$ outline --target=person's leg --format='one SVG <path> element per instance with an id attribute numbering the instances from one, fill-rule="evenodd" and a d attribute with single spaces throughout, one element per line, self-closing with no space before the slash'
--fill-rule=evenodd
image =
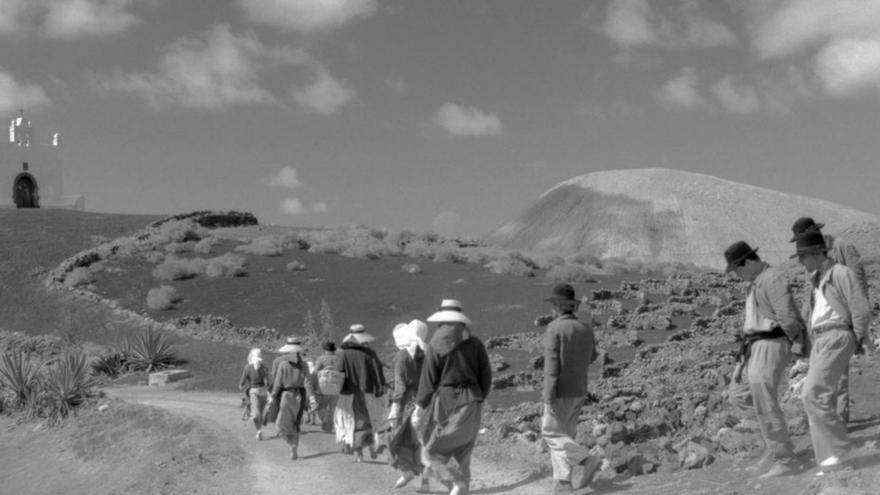
<path id="1" fill-rule="evenodd" d="M 793 444 L 788 433 L 786 421 L 778 400 L 779 387 L 790 357 L 789 344 L 785 338 L 761 340 L 754 342 L 751 347 L 748 370 L 748 380 L 757 420 L 768 450 L 774 460 L 781 463 L 789 463 L 793 457 Z"/>
<path id="2" fill-rule="evenodd" d="M 551 462 L 554 480 L 565 481 L 571 481 L 571 467 L 580 463 L 589 455 L 587 449 L 575 442 L 573 438 L 576 432 L 577 419 L 583 402 L 583 398 L 565 398 L 553 400 L 550 405 L 545 405 L 544 414 L 542 420 L 542 436 L 550 451 Z"/>
<path id="3" fill-rule="evenodd" d="M 809 419 L 811 437 L 817 464 L 833 458 L 842 456 L 849 444 L 846 426 L 836 409 L 836 389 L 855 349 L 855 339 L 851 331 L 832 330 L 820 335 L 814 340 L 807 375 L 804 381 L 802 396 L 804 407 Z"/>
<path id="4" fill-rule="evenodd" d="M 838 384 L 837 401 L 837 411 L 844 423 L 848 423 L 850 419 L 850 408 L 851 406 L 849 388 L 849 366 L 848 364 L 846 370 L 844 371 Z"/>

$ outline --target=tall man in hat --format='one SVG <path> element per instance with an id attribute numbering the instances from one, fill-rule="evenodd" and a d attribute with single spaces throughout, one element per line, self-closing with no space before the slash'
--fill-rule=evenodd
<path id="1" fill-rule="evenodd" d="M 423 441 L 423 462 L 428 468 L 429 473 L 451 488 L 450 495 L 457 495 L 469 493 L 471 456 L 480 426 L 483 402 L 489 393 L 492 379 L 488 354 L 482 341 L 473 335 L 471 320 L 462 312 L 460 303 L 455 300 L 444 300 L 440 309 L 426 320 L 436 325 L 436 329 L 430 341 L 423 364 L 412 422 Z M 457 464 L 457 468 L 448 464 L 453 457 Z"/>
<path id="2" fill-rule="evenodd" d="M 797 238 L 795 256 L 810 276 L 810 293 L 805 302 L 804 315 L 812 345 L 809 361 L 809 369 L 805 378 L 802 393 L 804 407 L 809 419 L 811 436 L 816 461 L 822 469 L 832 469 L 840 464 L 849 444 L 846 424 L 837 409 L 837 397 L 840 378 L 846 371 L 853 353 L 870 352 L 873 344 L 868 340 L 868 333 L 871 311 L 857 275 L 852 269 L 837 263 L 828 257 L 825 240 L 820 232 L 807 232 Z"/>
<path id="3" fill-rule="evenodd" d="M 827 250 L 827 257 L 837 263 L 851 269 L 857 277 L 859 287 L 863 290 L 865 297 L 869 300 L 869 292 L 866 273 L 858 250 L 851 244 L 827 234 L 823 234 L 824 239 Z M 837 410 L 845 422 L 849 422 L 850 416 L 849 371 L 848 366 L 841 378 L 837 400 Z M 793 237 L 790 242 L 795 242 L 800 235 L 810 232 L 816 232 L 820 233 L 825 224 L 815 222 L 811 217 L 802 217 L 795 221 L 792 227 Z"/>
<path id="4" fill-rule="evenodd" d="M 590 483 L 601 465 L 599 457 L 591 456 L 585 447 L 574 440 L 578 420 L 588 389 L 588 367 L 597 357 L 595 337 L 590 326 L 578 320 L 575 314 L 579 305 L 573 286 L 567 284 L 556 285 L 547 300 L 552 306 L 553 319 L 547 327 L 544 338 L 544 379 L 542 393 L 544 408 L 542 420 L 542 437 L 549 447 L 554 481 L 553 491 L 557 493 L 571 492 L 582 488 Z"/>
<path id="5" fill-rule="evenodd" d="M 753 249 L 744 241 L 738 241 L 724 251 L 728 272 L 735 272 L 738 277 L 748 283 L 742 332 L 742 348 L 729 392 L 730 401 L 739 414 L 744 416 L 755 414 L 765 445 L 765 453 L 753 469 L 761 469 L 772 462 L 772 466 L 759 477 L 764 478 L 793 473 L 793 445 L 788 433 L 784 415 L 778 401 L 778 394 L 785 370 L 793 351 L 797 354 L 803 352 L 804 340 L 804 324 L 796 309 L 788 281 L 782 271 L 763 262 L 757 254 L 757 248 Z"/>

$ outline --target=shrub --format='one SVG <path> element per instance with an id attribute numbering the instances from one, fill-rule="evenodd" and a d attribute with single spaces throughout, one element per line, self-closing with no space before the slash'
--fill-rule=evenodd
<path id="1" fill-rule="evenodd" d="M 124 350 L 114 350 L 106 354 L 97 357 L 93 362 L 91 366 L 93 374 L 98 374 L 105 375 L 111 378 L 115 378 L 127 370 L 127 358 Z"/>
<path id="2" fill-rule="evenodd" d="M 408 257 L 414 258 L 433 259 L 435 255 L 435 247 L 426 243 L 417 241 L 414 241 L 407 244 L 402 250 L 402 254 Z"/>
<path id="3" fill-rule="evenodd" d="M 283 236 L 265 236 L 253 239 L 249 244 L 241 245 L 236 247 L 234 251 L 250 254 L 268 256 L 277 256 L 282 255 L 285 249 Z"/>
<path id="4" fill-rule="evenodd" d="M 157 264 L 162 262 L 166 259 L 164 253 L 157 251 L 148 251 L 144 256 L 145 260 L 149 263 Z"/>
<path id="5" fill-rule="evenodd" d="M 36 398 L 39 387 L 40 366 L 35 364 L 25 356 L 24 352 L 5 352 L 0 359 L 0 382 L 12 392 L 12 407 L 28 407 Z"/>
<path id="6" fill-rule="evenodd" d="M 192 219 L 184 220 L 173 220 L 162 223 L 159 227 L 159 232 L 154 238 L 156 242 L 163 244 L 174 242 L 197 241 L 208 235 L 208 231 Z"/>
<path id="7" fill-rule="evenodd" d="M 586 282 L 595 281 L 594 277 L 595 275 L 594 270 L 582 265 L 570 264 L 564 264 L 551 267 L 546 276 L 547 279 L 555 282 Z"/>
<path id="8" fill-rule="evenodd" d="M 200 254 L 208 254 L 212 252 L 214 246 L 221 241 L 215 237 L 210 236 L 202 239 L 196 243 L 193 247 L 193 251 Z"/>
<path id="9" fill-rule="evenodd" d="M 204 260 L 200 258 L 185 259 L 169 255 L 153 270 L 152 274 L 156 279 L 167 281 L 176 280 L 180 280 L 194 277 L 203 271 Z"/>
<path id="10" fill-rule="evenodd" d="M 77 267 L 67 273 L 64 279 L 64 285 L 67 287 L 77 287 L 77 286 L 89 284 L 94 281 L 93 273 L 89 268 L 83 267 Z"/>
<path id="11" fill-rule="evenodd" d="M 45 411 L 51 422 L 56 422 L 65 417 L 77 406 L 93 395 L 92 389 L 96 383 L 86 362 L 85 355 L 80 353 L 76 354 L 70 354 L 66 355 L 52 367 L 48 370 L 43 384 L 44 388 L 44 399 Z"/>
<path id="12" fill-rule="evenodd" d="M 448 246 L 439 246 L 435 251 L 433 262 L 443 262 L 462 263 L 466 261 L 466 258 L 459 248 Z"/>
<path id="13" fill-rule="evenodd" d="M 143 371 L 150 372 L 172 366 L 178 361 L 171 343 L 165 334 L 158 332 L 151 327 L 129 340 L 126 352 L 129 368 L 134 371 Z"/>
<path id="14" fill-rule="evenodd" d="M 235 277 L 242 276 L 246 274 L 245 266 L 246 260 L 245 256 L 228 253 L 217 257 L 207 260 L 205 268 L 205 274 L 209 277 Z"/>
<path id="15" fill-rule="evenodd" d="M 380 253 L 376 251 L 373 247 L 365 245 L 355 244 L 340 252 L 341 255 L 346 257 L 373 260 L 377 260 L 381 258 Z"/>
<path id="16" fill-rule="evenodd" d="M 150 309 L 157 310 L 165 310 L 172 309 L 175 303 L 179 302 L 181 298 L 174 287 L 166 285 L 164 285 L 157 288 L 149 289 L 147 296 L 147 305 Z"/>
<path id="17" fill-rule="evenodd" d="M 184 242 L 171 242 L 165 246 L 165 251 L 170 254 L 179 254 L 183 253 L 192 252 L 196 244 L 194 241 L 188 241 Z"/>
<path id="18" fill-rule="evenodd" d="M 535 275 L 536 266 L 533 262 L 529 263 L 531 260 L 515 253 L 512 253 L 499 259 L 495 259 L 484 265 L 487 268 L 493 273 L 497 274 L 501 274 L 531 277 Z"/>
<path id="19" fill-rule="evenodd" d="M 306 265 L 298 260 L 294 260 L 292 261 L 286 265 L 286 269 L 289 271 L 303 271 L 307 269 Z"/>

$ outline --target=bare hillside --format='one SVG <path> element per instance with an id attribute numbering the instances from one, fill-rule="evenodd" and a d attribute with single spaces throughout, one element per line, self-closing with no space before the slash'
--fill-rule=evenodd
<path id="1" fill-rule="evenodd" d="M 790 226 L 800 216 L 811 216 L 824 223 L 828 233 L 837 233 L 855 224 L 861 225 L 860 232 L 880 232 L 867 226 L 880 224 L 877 216 L 826 201 L 721 179 L 707 175 L 659 168 L 601 171 L 578 176 L 563 182 L 544 193 L 519 215 L 488 235 L 485 241 L 507 248 L 533 252 L 550 252 L 564 255 L 585 253 L 604 258 L 616 257 L 666 261 L 683 261 L 720 269 L 723 262 L 721 253 L 731 243 L 742 239 L 760 248 L 760 255 L 772 262 L 784 261 L 793 251 Z"/>

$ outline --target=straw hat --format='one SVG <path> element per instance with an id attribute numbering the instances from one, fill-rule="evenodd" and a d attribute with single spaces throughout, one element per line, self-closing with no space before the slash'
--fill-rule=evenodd
<path id="1" fill-rule="evenodd" d="M 462 311 L 462 306 L 460 301 L 452 299 L 444 299 L 439 310 L 427 318 L 427 322 L 440 323 L 461 323 L 468 327 L 472 326 L 472 322 Z"/>
<path id="2" fill-rule="evenodd" d="M 279 348 L 278 353 L 286 354 L 293 352 L 301 352 L 303 351 L 301 338 L 293 336 L 287 338 L 286 344 Z"/>
<path id="3" fill-rule="evenodd" d="M 344 341 L 354 341 L 360 344 L 363 344 L 371 342 L 376 338 L 365 331 L 364 325 L 360 324 L 352 324 L 350 328 L 349 334 L 345 337 Z"/>

